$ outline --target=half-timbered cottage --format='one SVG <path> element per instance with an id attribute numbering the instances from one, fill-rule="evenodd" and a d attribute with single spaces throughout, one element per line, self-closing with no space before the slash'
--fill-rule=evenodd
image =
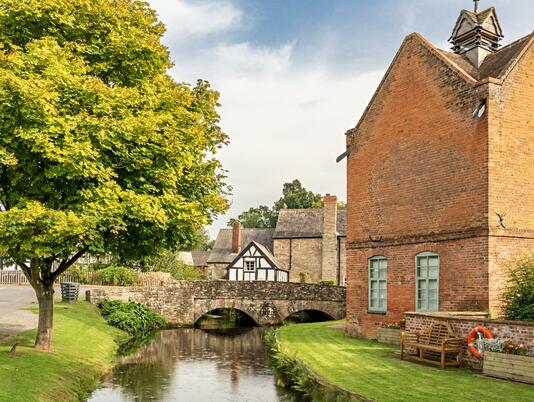
<path id="1" fill-rule="evenodd" d="M 242 228 L 239 222 L 235 222 L 234 227 L 220 230 L 208 259 L 208 275 L 210 279 L 229 279 L 229 267 L 241 255 L 241 251 L 248 247 L 252 241 L 258 244 L 265 253 L 275 258 L 278 269 L 289 272 L 289 281 L 294 282 L 307 281 L 311 282 L 330 281 L 340 286 L 345 286 L 345 261 L 346 209 L 338 209 L 336 197 L 327 194 L 324 198 L 324 208 L 294 209 L 284 209 L 280 211 L 276 228 Z"/>
<path id="2" fill-rule="evenodd" d="M 228 265 L 228 279 L 240 281 L 264 281 L 289 282 L 289 272 L 280 268 L 276 259 L 267 248 L 260 244 L 253 241 Z"/>

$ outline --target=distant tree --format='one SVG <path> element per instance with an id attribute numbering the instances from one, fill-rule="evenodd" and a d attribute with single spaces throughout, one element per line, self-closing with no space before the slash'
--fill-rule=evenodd
<path id="1" fill-rule="evenodd" d="M 7 255 L 21 267 L 36 293 L 39 304 L 39 320 L 35 346 L 39 349 L 51 351 L 54 281 L 85 253 L 111 253 L 123 259 L 136 259 L 191 242 L 198 227 L 208 223 L 227 208 L 226 194 L 228 189 L 220 172 L 220 163 L 211 156 L 228 140 L 219 127 L 218 93 L 211 90 L 208 82 L 200 81 L 194 87 L 174 82 L 167 73 L 172 64 L 166 47 L 159 42 L 165 30 L 145 1 L 85 0 L 3 0 L 0 9 L 0 254 Z"/>
<path id="2" fill-rule="evenodd" d="M 190 246 L 181 248 L 185 251 L 189 251 L 191 250 L 198 251 L 207 251 L 213 249 L 214 240 L 211 240 L 209 233 L 204 226 L 196 231 L 193 239 Z"/>
<path id="3" fill-rule="evenodd" d="M 277 222 L 280 209 L 285 208 L 323 208 L 323 197 L 319 194 L 314 193 L 305 189 L 297 178 L 296 179 L 291 182 L 283 183 L 282 197 L 274 203 L 272 207 L 261 205 L 255 208 L 251 208 L 238 216 L 238 219 L 244 228 L 274 228 Z M 232 226 L 235 219 L 233 218 L 228 222 L 228 226 Z"/>
<path id="4" fill-rule="evenodd" d="M 271 228 L 276 225 L 277 215 L 269 206 L 261 205 L 256 208 L 252 208 L 242 213 L 238 217 L 238 219 L 241 223 L 243 227 L 248 228 Z M 233 217 L 228 223 L 229 226 L 232 226 L 235 220 Z"/>

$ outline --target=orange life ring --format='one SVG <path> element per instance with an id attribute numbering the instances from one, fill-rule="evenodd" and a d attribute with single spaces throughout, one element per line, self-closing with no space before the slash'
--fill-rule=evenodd
<path id="1" fill-rule="evenodd" d="M 469 334 L 467 339 L 468 343 L 468 349 L 470 353 L 474 356 L 478 358 L 482 357 L 481 351 L 476 348 L 475 344 L 475 340 L 484 338 L 489 339 L 493 339 L 494 337 L 491 331 L 487 328 L 482 326 L 477 327 L 472 329 Z"/>

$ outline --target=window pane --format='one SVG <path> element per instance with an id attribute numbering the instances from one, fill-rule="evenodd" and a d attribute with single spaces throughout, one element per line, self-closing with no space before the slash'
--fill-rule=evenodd
<path id="1" fill-rule="evenodd" d="M 386 269 L 387 267 L 387 260 L 385 259 L 381 259 L 379 265 L 381 269 Z"/>

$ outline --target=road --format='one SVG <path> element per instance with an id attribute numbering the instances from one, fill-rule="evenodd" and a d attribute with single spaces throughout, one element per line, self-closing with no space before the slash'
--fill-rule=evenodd
<path id="1" fill-rule="evenodd" d="M 22 286 L 0 285 L 0 333 L 6 334 L 12 334 L 37 327 L 38 319 L 37 315 L 27 310 L 28 308 L 37 303 L 34 291 L 30 286 Z"/>

